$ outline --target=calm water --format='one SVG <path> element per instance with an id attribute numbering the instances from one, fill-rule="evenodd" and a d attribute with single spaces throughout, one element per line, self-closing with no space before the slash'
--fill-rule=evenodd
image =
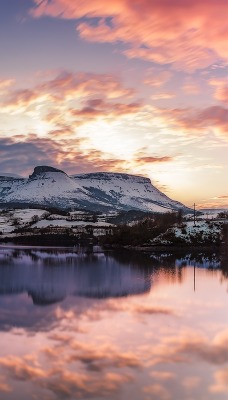
<path id="1" fill-rule="evenodd" d="M 228 390 L 228 263 L 216 257 L 199 254 L 195 257 L 190 255 L 178 256 L 168 254 L 147 256 L 131 253 L 86 253 L 81 251 L 58 249 L 53 250 L 34 248 L 1 248 L 0 249 L 0 400 L 12 399 L 19 400 L 35 399 L 48 400 L 60 399 L 175 400 L 194 400 L 227 399 Z"/>

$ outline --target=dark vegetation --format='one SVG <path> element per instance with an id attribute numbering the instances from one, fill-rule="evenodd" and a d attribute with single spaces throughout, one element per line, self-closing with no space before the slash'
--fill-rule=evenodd
<path id="1" fill-rule="evenodd" d="M 120 225 L 124 225 L 128 223 L 136 221 L 140 221 L 148 218 L 148 219 L 153 217 L 153 214 L 151 213 L 138 210 L 130 210 L 128 211 L 123 211 L 118 213 L 117 215 L 107 218 L 107 222 L 117 225 L 122 224 Z"/>
<path id="2" fill-rule="evenodd" d="M 108 216 L 104 216 L 102 213 L 83 210 L 83 213 L 75 214 L 53 207 L 45 207 L 43 216 L 33 215 L 32 219 L 22 225 L 21 219 L 16 217 L 11 220 L 14 227 L 13 233 L 8 238 L 0 232 L 1 241 L 18 243 L 19 244 L 57 246 L 71 246 L 80 243 L 95 244 L 99 241 L 100 245 L 115 246 L 147 247 L 156 246 L 173 246 L 177 247 L 196 246 L 217 246 L 221 244 L 222 236 L 217 228 L 217 233 L 212 231 L 216 224 L 226 224 L 227 212 L 221 212 L 218 216 L 219 222 L 208 220 L 204 221 L 208 226 L 208 230 L 207 235 L 197 222 L 201 220 L 200 216 L 196 216 L 196 225 L 197 229 L 195 232 L 187 231 L 186 217 L 182 210 L 175 212 L 163 214 L 142 212 L 137 210 L 131 210 Z M 44 219 L 51 221 L 56 218 L 56 214 L 62 216 L 68 221 L 74 221 L 81 220 L 90 224 L 82 227 L 72 225 L 68 227 L 48 226 L 45 228 L 39 228 L 34 226 L 39 220 Z M 98 239 L 94 230 L 97 227 L 92 224 L 97 221 L 102 222 L 109 222 L 115 225 L 108 229 L 103 228 L 103 231 Z M 180 232 L 187 236 L 176 235 L 173 227 L 178 227 Z M 7 209 L 6 213 L 11 210 Z M 192 220 L 192 216 L 188 217 Z"/>
<path id="3" fill-rule="evenodd" d="M 80 231 L 76 231 L 72 228 L 58 227 L 34 228 L 29 226 L 25 227 L 18 227 L 14 230 L 15 236 L 4 236 L 2 239 L 0 236 L 0 242 L 5 243 L 11 243 L 23 245 L 40 246 L 74 246 L 78 244 L 97 244 L 97 238 L 93 236 L 93 228 L 88 225 Z"/>
<path id="4" fill-rule="evenodd" d="M 48 233 L 46 234 L 41 234 L 29 235 L 17 236 L 12 239 L 15 244 L 37 246 L 74 246 L 76 243 L 75 237 L 72 234 L 72 236 L 67 233 L 57 234 Z M 11 241 L 6 238 L 5 241 Z"/>
<path id="5" fill-rule="evenodd" d="M 219 213 L 217 218 L 222 219 L 228 219 L 228 211 L 223 211 L 225 212 L 221 212 Z"/>
<path id="6" fill-rule="evenodd" d="M 180 211 L 177 213 L 155 214 L 151 214 L 140 221 L 131 226 L 124 224 L 117 227 L 113 229 L 113 234 L 101 238 L 101 243 L 107 245 L 133 245 L 137 246 L 149 244 L 150 240 L 165 232 L 169 228 L 170 228 L 175 224 L 182 224 L 182 212 Z"/>

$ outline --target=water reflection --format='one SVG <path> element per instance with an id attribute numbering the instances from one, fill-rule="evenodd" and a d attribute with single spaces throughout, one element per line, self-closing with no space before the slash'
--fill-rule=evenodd
<path id="1" fill-rule="evenodd" d="M 0 248 L 0 399 L 5 400 L 34 398 L 47 400 L 62 399 L 114 399 L 173 400 L 180 399 L 209 400 L 226 399 L 228 391 L 228 341 L 227 262 L 218 255 L 201 253 L 193 254 L 155 253 L 147 255 L 129 252 L 108 253 L 58 249 L 40 249 Z M 194 278 L 197 285 L 194 292 Z"/>
<path id="2" fill-rule="evenodd" d="M 116 297 L 144 293 L 150 290 L 150 276 L 147 268 L 142 268 L 137 264 L 122 265 L 113 258 L 103 253 L 85 253 L 69 252 L 53 250 L 36 250 L 2 249 L 0 261 L 0 294 L 15 294 L 27 292 L 32 299 L 34 304 L 39 305 L 47 305 L 61 301 L 66 297 L 71 295 L 97 298 Z"/>

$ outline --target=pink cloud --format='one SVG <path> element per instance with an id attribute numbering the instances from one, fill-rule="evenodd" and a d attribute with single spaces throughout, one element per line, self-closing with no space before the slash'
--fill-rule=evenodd
<path id="1" fill-rule="evenodd" d="M 172 99 L 176 97 L 175 93 L 169 92 L 161 92 L 163 93 L 158 93 L 151 96 L 151 99 L 154 100 L 163 100 Z"/>
<path id="2" fill-rule="evenodd" d="M 150 377 L 151 376 L 156 379 L 159 380 L 165 381 L 167 380 L 171 380 L 176 378 L 176 375 L 174 373 L 166 371 L 153 371 L 150 373 Z"/>
<path id="3" fill-rule="evenodd" d="M 148 386 L 147 386 L 143 388 L 143 392 L 150 395 L 152 399 L 153 398 L 156 398 L 162 400 L 167 400 L 171 399 L 171 395 L 168 390 L 164 388 L 161 384 L 153 384 Z"/>
<path id="4" fill-rule="evenodd" d="M 99 117 L 103 117 L 105 119 L 109 118 L 110 119 L 114 119 L 125 115 L 136 114 L 141 110 L 142 106 L 140 103 L 131 103 L 127 104 L 121 103 L 107 102 L 101 99 L 94 99 L 92 100 L 88 100 L 85 104 L 81 109 L 71 109 L 70 112 L 71 116 L 75 117 L 77 122 L 81 122 L 95 119 Z"/>
<path id="5" fill-rule="evenodd" d="M 31 380 L 39 378 L 45 378 L 46 374 L 44 370 L 41 368 L 37 366 L 34 362 L 28 363 L 28 360 L 15 357 L 11 356 L 13 357 L 4 358 L 0 359 L 0 366 L 7 370 L 11 375 L 17 379 L 22 381 Z"/>
<path id="6" fill-rule="evenodd" d="M 103 379 L 100 379 L 100 375 L 82 372 L 71 371 L 69 365 L 64 357 L 64 349 L 59 349 L 58 357 L 61 354 L 63 361 L 62 363 L 58 362 L 54 363 L 49 366 L 38 366 L 38 362 L 34 355 L 29 355 L 22 358 L 16 357 L 6 357 L 0 359 L 0 366 L 9 374 L 12 379 L 20 381 L 31 381 L 43 389 L 48 389 L 58 397 L 69 398 L 92 398 L 96 397 L 103 398 L 107 398 L 119 390 L 122 385 L 133 380 L 128 374 L 123 375 L 109 371 L 103 373 Z M 10 387 L 4 383 L 0 384 L 0 390 L 7 392 L 10 391 Z"/>
<path id="7" fill-rule="evenodd" d="M 200 133 L 204 135 L 211 129 L 214 133 L 224 139 L 227 139 L 228 127 L 228 109 L 221 106 L 212 106 L 204 109 L 198 109 L 190 108 L 162 109 L 158 111 L 161 117 L 170 125 L 177 128 L 182 131 L 188 132 L 189 134 L 196 133 Z"/>
<path id="8" fill-rule="evenodd" d="M 226 39 L 228 30 L 227 23 L 227 0 L 205 0 L 201 1 L 195 0 L 175 1 L 165 0 L 142 0 L 139 7 L 138 0 L 113 0 L 109 2 L 102 0 L 84 1 L 58 0 L 45 1 L 33 0 L 36 6 L 30 12 L 32 16 L 37 18 L 46 15 L 57 18 L 78 19 L 85 17 L 87 21 L 78 24 L 77 29 L 81 37 L 86 40 L 100 42 L 122 42 L 127 43 L 129 47 L 125 54 L 131 58 L 136 57 L 163 64 L 172 63 L 175 68 L 191 71 L 200 68 L 204 68 L 220 59 L 227 60 L 228 54 Z M 94 17 L 100 18 L 96 26 L 90 19 Z"/>
<path id="9" fill-rule="evenodd" d="M 49 107 L 53 104 L 58 104 L 58 106 L 72 100 L 76 100 L 80 101 L 92 96 L 100 97 L 111 100 L 117 99 L 126 100 L 133 97 L 136 93 L 133 89 L 124 87 L 124 86 L 119 78 L 108 74 L 93 74 L 80 72 L 74 73 L 64 71 L 53 78 L 36 85 L 32 88 L 25 88 L 17 90 L 11 89 L 0 103 L 3 111 L 23 111 L 27 108 L 41 104 L 49 103 Z"/>
<path id="10" fill-rule="evenodd" d="M 202 360 L 208 363 L 216 365 L 222 365 L 227 363 L 228 359 L 228 352 L 227 348 L 228 338 L 228 331 L 226 330 L 217 334 L 212 341 L 196 333 L 192 333 L 180 334 L 179 336 L 175 337 L 164 338 L 162 342 L 156 348 L 152 349 L 153 358 L 152 359 L 152 364 L 165 363 L 170 362 L 168 363 L 190 362 L 196 359 Z"/>
<path id="11" fill-rule="evenodd" d="M 216 393 L 218 394 L 223 393 L 227 393 L 228 389 L 228 368 L 224 368 L 215 372 L 214 376 L 215 380 L 215 383 L 210 386 L 209 391 L 212 393 Z"/>
<path id="12" fill-rule="evenodd" d="M 225 104 L 228 105 L 228 86 L 225 86 L 217 89 L 215 94 L 215 98 Z"/>
<path id="13" fill-rule="evenodd" d="M 8 88 L 13 85 L 15 81 L 12 79 L 0 79 L 0 94 L 3 94 L 9 90 Z"/>
<path id="14" fill-rule="evenodd" d="M 228 80 L 223 78 L 219 78 L 221 79 L 211 79 L 208 83 L 216 88 L 214 97 L 218 100 L 226 105 L 228 105 Z"/>
<path id="15" fill-rule="evenodd" d="M 11 88 L 6 95 L 1 97 L 0 102 L 0 114 L 3 113 L 10 115 L 19 114 L 33 119 L 32 124 L 35 132 L 39 132 L 40 125 L 45 135 L 57 141 L 71 138 L 74 148 L 70 149 L 65 143 L 63 148 L 68 147 L 66 159 L 73 163 L 74 154 L 78 129 L 82 125 L 98 121 L 112 121 L 119 120 L 125 117 L 134 116 L 141 112 L 144 106 L 142 102 L 135 100 L 135 91 L 130 88 L 124 86 L 118 77 L 106 74 L 72 73 L 63 71 L 57 75 L 51 78 L 49 77 L 30 88 L 15 89 Z M 99 160 L 100 169 L 103 170 L 106 164 L 108 171 L 107 160 L 111 156 L 102 154 L 96 155 L 92 149 L 87 158 Z M 120 165 L 119 161 L 112 159 L 110 166 L 116 163 Z M 84 145 L 87 139 L 80 139 L 80 145 L 84 140 Z M 88 145 L 86 144 L 87 149 L 90 150 Z"/>
<path id="16" fill-rule="evenodd" d="M 11 392 L 12 390 L 12 389 L 6 381 L 5 383 L 5 379 L 4 381 L 2 376 L 0 379 L 0 392 Z"/>
<path id="17" fill-rule="evenodd" d="M 186 378 L 185 378 L 182 383 L 183 386 L 187 389 L 191 391 L 199 386 L 201 382 L 201 378 L 198 376 L 190 376 Z"/>
<path id="18" fill-rule="evenodd" d="M 192 95 L 196 95 L 200 93 L 200 87 L 198 85 L 191 83 L 186 83 L 182 88 L 185 93 L 188 94 Z"/>
<path id="19" fill-rule="evenodd" d="M 154 68 L 155 69 L 149 69 L 147 73 L 147 77 L 144 80 L 144 84 L 147 85 L 154 87 L 158 87 L 162 86 L 170 80 L 172 76 L 172 73 L 169 71 L 158 71 Z"/>

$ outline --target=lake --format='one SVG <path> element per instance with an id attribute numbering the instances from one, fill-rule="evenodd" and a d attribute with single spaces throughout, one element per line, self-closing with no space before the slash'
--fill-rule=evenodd
<path id="1" fill-rule="evenodd" d="M 213 253 L 177 254 L 171 252 L 145 254 L 127 251 L 103 252 L 99 249 L 29 248 L 0 246 L 0 400 L 42 399 L 47 400 L 63 399 L 168 400 L 227 400 L 228 388 L 228 265 L 227 258 Z"/>

